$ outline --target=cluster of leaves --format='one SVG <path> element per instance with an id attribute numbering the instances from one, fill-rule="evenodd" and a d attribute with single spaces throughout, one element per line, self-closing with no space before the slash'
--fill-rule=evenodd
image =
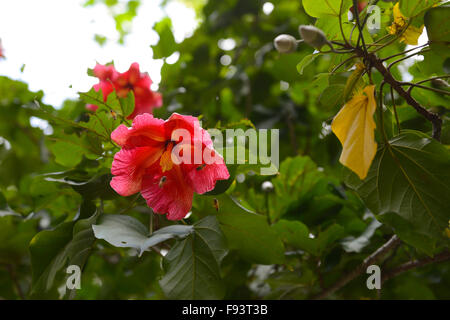
<path id="1" fill-rule="evenodd" d="M 375 132 L 379 148 L 366 178 L 362 180 L 337 162 L 342 148 L 330 129 L 331 119 L 352 95 L 345 92 L 354 75 L 352 53 L 339 54 L 318 52 L 302 44 L 295 53 L 283 55 L 274 50 L 273 39 L 280 33 L 296 35 L 299 25 L 313 24 L 323 30 L 330 41 L 342 42 L 344 33 L 353 45 L 357 44 L 358 32 L 347 15 L 352 3 L 346 0 L 308 1 L 273 0 L 274 10 L 264 14 L 260 0 L 210 0 L 197 8 L 202 21 L 192 36 L 179 43 L 174 40 L 170 19 L 164 18 L 153 27 L 161 39 L 153 48 L 154 58 L 165 60 L 175 52 L 181 53 L 175 64 L 163 63 L 160 90 L 164 95 L 164 107 L 155 110 L 155 116 L 165 119 L 174 111 L 200 117 L 204 128 L 280 128 L 280 169 L 275 176 L 260 176 L 258 166 L 243 165 L 229 166 L 231 178 L 208 195 L 195 195 L 191 215 L 181 223 L 170 223 L 162 216 L 153 214 L 140 196 L 119 197 L 109 186 L 112 157 L 119 149 L 110 139 L 111 132 L 121 123 L 129 125 L 125 117 L 133 111 L 134 101 L 132 94 L 123 100 L 112 93 L 104 103 L 101 92 L 80 93 L 80 101 L 66 101 L 60 110 L 41 103 L 43 93 L 31 93 L 25 84 L 0 77 L 0 297 L 6 298 L 195 299 L 301 299 L 314 297 L 358 265 L 395 233 L 403 242 L 381 263 L 382 270 L 390 270 L 412 259 L 431 258 L 448 250 L 449 240 L 444 235 L 449 222 L 449 153 L 448 98 L 434 91 L 414 89 L 411 94 L 419 103 L 438 113 L 443 120 L 441 142 L 431 139 L 432 125 L 398 95 L 383 94 L 382 116 L 376 119 L 377 129 L 384 123 L 384 131 Z M 425 24 L 432 44 L 407 70 L 415 82 L 449 73 L 448 31 L 447 7 L 432 8 L 438 1 L 400 1 L 400 10 L 414 23 Z M 384 283 L 380 298 L 449 298 L 450 265 L 438 263 L 404 273 Z M 381 27 L 376 33 L 363 30 L 365 43 L 381 58 L 402 53 L 406 46 L 388 31 L 393 22 L 393 2 L 376 1 L 381 10 Z M 367 289 L 365 279 L 361 277 L 334 293 L 334 298 L 376 298 L 378 293 Z M 83 268 L 81 289 L 70 291 L 65 287 L 66 267 L 74 264 Z M 35 118 L 47 121 L 52 132 L 31 126 Z M 403 79 L 401 63 L 389 69 L 396 79 Z M 372 81 L 378 89 L 384 77 L 373 71 Z M 85 103 L 99 105 L 97 112 L 90 113 L 85 110 Z M 361 76 L 357 81 L 369 81 Z"/>

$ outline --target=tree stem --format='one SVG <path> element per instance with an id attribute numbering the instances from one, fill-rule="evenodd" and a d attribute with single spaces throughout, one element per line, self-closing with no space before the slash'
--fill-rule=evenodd
<path id="1" fill-rule="evenodd" d="M 407 262 L 393 269 L 382 275 L 382 283 L 392 278 L 401 274 L 414 268 L 421 267 L 428 264 L 433 263 L 437 263 L 446 261 L 450 259 L 450 251 L 447 250 L 437 255 L 432 258 L 429 257 L 421 260 L 416 260 Z"/>
<path id="2" fill-rule="evenodd" d="M 380 72 L 384 79 L 384 81 L 391 85 L 394 90 L 410 105 L 420 114 L 425 118 L 431 122 L 433 127 L 433 131 L 432 135 L 434 139 L 440 141 L 442 121 L 438 114 L 429 111 L 420 105 L 407 91 L 402 88 L 402 83 L 394 79 L 394 78 L 388 69 L 384 66 L 382 62 L 375 54 L 371 53 L 367 55 L 359 48 L 355 48 L 355 52 L 361 57 L 366 56 L 369 63 Z"/>
<path id="3" fill-rule="evenodd" d="M 365 271 L 367 267 L 379 261 L 390 251 L 395 248 L 400 244 L 401 240 L 394 234 L 388 241 L 369 256 L 356 268 L 352 271 L 348 273 L 329 288 L 323 291 L 313 299 L 322 299 L 326 298 L 333 293 L 346 285 Z"/>

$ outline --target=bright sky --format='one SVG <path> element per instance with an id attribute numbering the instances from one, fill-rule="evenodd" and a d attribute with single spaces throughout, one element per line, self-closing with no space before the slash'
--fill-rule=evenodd
<path id="1" fill-rule="evenodd" d="M 194 11 L 177 2 L 171 2 L 164 11 L 160 6 L 161 0 L 146 0 L 142 2 L 132 26 L 132 31 L 125 39 L 125 45 L 117 44 L 118 34 L 115 29 L 115 22 L 103 4 L 85 8 L 82 5 L 86 0 L 0 0 L 0 36 L 7 60 L 0 60 L 0 74 L 27 82 L 32 91 L 43 90 L 45 95 L 43 102 L 59 107 L 66 98 L 78 98 L 77 91 L 88 91 L 97 80 L 86 73 L 88 68 L 93 68 L 96 62 L 105 63 L 114 60 L 116 68 L 121 72 L 127 71 L 132 62 L 139 62 L 142 71 L 148 72 L 154 83 L 153 89 L 157 89 L 157 85 L 160 81 L 160 69 L 163 64 L 162 60 L 153 60 L 150 45 L 158 42 L 158 34 L 151 29 L 154 24 L 166 15 L 172 18 L 175 38 L 178 42 L 192 33 L 197 24 Z M 102 48 L 94 39 L 95 34 L 106 36 L 109 41 Z M 19 69 L 25 64 L 23 72 Z"/>
<path id="2" fill-rule="evenodd" d="M 157 43 L 159 36 L 152 30 L 152 26 L 166 15 L 172 18 L 175 38 L 178 42 L 192 33 L 197 24 L 194 11 L 175 1 L 170 2 L 164 12 L 160 5 L 161 0 L 142 0 L 137 17 L 133 20 L 132 31 L 125 39 L 125 45 L 117 44 L 118 34 L 115 29 L 115 24 L 106 7 L 102 4 L 85 8 L 81 5 L 87 0 L 0 0 L 0 38 L 5 51 L 6 60 L 0 60 L 0 74 L 27 82 L 33 91 L 44 90 L 44 102 L 59 107 L 66 98 L 78 98 L 77 91 L 88 91 L 97 80 L 87 75 L 87 69 L 94 67 L 96 61 L 103 64 L 114 60 L 117 69 L 122 72 L 126 71 L 133 62 L 139 62 L 142 71 L 148 72 L 154 83 L 152 89 L 156 90 L 160 79 L 160 69 L 163 64 L 162 60 L 153 60 L 150 45 Z M 106 36 L 109 40 L 102 48 L 94 39 L 95 34 Z M 404 80 L 411 80 L 406 71 L 408 67 L 417 56 L 403 63 Z M 218 44 L 226 51 L 235 46 L 235 42 L 226 40 Z M 267 1 L 263 7 L 264 13 L 270 14 L 274 5 Z M 419 45 L 427 41 L 426 32 L 419 38 Z M 176 55 L 167 60 L 176 62 Z M 22 73 L 20 69 L 25 65 Z"/>

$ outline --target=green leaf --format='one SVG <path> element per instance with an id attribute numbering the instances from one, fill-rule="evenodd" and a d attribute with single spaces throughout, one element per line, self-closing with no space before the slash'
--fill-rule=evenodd
<path id="1" fill-rule="evenodd" d="M 90 254 L 95 239 L 91 226 L 97 219 L 99 213 L 95 213 L 92 217 L 75 222 L 73 221 L 64 223 L 52 230 L 45 230 L 38 233 L 31 241 L 29 247 L 31 255 L 32 271 L 32 290 L 31 294 L 32 298 L 47 297 L 59 286 L 54 283 L 60 281 L 65 273 L 59 271 L 67 265 L 77 265 L 82 268 Z"/>
<path id="2" fill-rule="evenodd" d="M 306 67 L 314 61 L 319 55 L 320 54 L 310 54 L 306 56 L 297 64 L 296 68 L 300 75 L 303 75 L 304 68 Z"/>
<path id="3" fill-rule="evenodd" d="M 75 135 L 65 135 L 64 137 L 60 138 L 49 146 L 50 149 L 55 156 L 55 162 L 64 166 L 69 167 L 73 167 L 77 165 L 82 159 L 84 153 L 84 149 L 81 142 L 80 138 Z"/>
<path id="4" fill-rule="evenodd" d="M 113 101 L 118 104 L 114 106 L 109 106 L 108 101 L 106 102 L 104 101 L 102 92 L 101 90 L 97 91 L 96 91 L 93 86 L 88 92 L 78 92 L 78 93 L 80 97 L 85 103 L 90 104 L 96 105 L 100 107 L 105 107 L 108 109 L 113 109 L 113 107 L 119 107 L 118 102 L 116 99 L 112 100 L 115 96 L 117 98 L 114 94 L 110 95 L 108 95 L 109 103 L 113 103 Z M 111 98 L 109 96 L 111 95 Z"/>
<path id="5" fill-rule="evenodd" d="M 306 225 L 299 221 L 280 220 L 271 227 L 278 233 L 281 238 L 285 243 L 294 247 L 308 252 L 314 255 L 318 255 L 317 245 L 315 240 L 309 237 L 310 232 Z"/>
<path id="6" fill-rule="evenodd" d="M 328 17 L 332 16 L 337 17 L 339 16 L 341 3 L 342 1 L 344 2 L 342 6 L 341 15 L 347 15 L 347 13 L 352 4 L 352 0 L 303 0 L 303 6 L 307 14 L 313 17 L 318 17 L 316 18 L 324 17 Z"/>
<path id="7" fill-rule="evenodd" d="M 406 243 L 414 247 L 418 250 L 430 256 L 433 256 L 436 245 L 436 240 L 425 235 L 418 233 L 414 231 L 414 226 L 409 222 L 405 219 L 398 215 L 394 213 L 386 213 L 377 217 L 381 222 L 392 227 L 400 239 Z"/>
<path id="8" fill-rule="evenodd" d="M 181 238 L 185 237 L 193 231 L 193 226 L 178 225 L 174 225 L 162 228 L 156 231 L 150 236 L 149 230 L 138 220 L 130 216 L 109 214 L 102 217 L 99 224 L 91 226 L 97 239 L 103 239 L 114 246 L 119 247 L 135 248 L 139 250 L 139 256 L 145 251 L 149 251 L 149 248 L 169 239 L 176 238 L 174 237 Z"/>
<path id="9" fill-rule="evenodd" d="M 343 94 L 345 86 L 341 84 L 333 84 L 325 88 L 319 97 L 319 104 L 324 108 L 327 110 L 332 110 L 335 108 L 343 106 L 344 101 L 343 96 Z"/>
<path id="10" fill-rule="evenodd" d="M 5 197 L 1 191 L 0 194 L 0 217 L 8 216 L 9 215 L 20 216 L 20 215 L 12 210 L 9 206 L 7 202 Z"/>
<path id="11" fill-rule="evenodd" d="M 88 104 L 93 104 L 99 106 L 99 108 L 96 112 L 102 111 L 105 112 L 113 111 L 117 114 L 125 117 L 129 115 L 133 112 L 135 105 L 134 94 L 132 90 L 129 91 L 126 98 L 119 98 L 115 91 L 111 92 L 107 97 L 106 103 L 104 100 L 101 90 L 97 91 L 92 87 L 88 92 L 80 92 L 78 93 L 81 99 Z"/>
<path id="12" fill-rule="evenodd" d="M 325 34 L 328 40 L 333 41 L 342 41 L 343 39 L 341 30 L 339 24 L 339 19 L 331 17 L 326 17 L 322 18 L 318 18 L 315 24 L 316 27 L 322 30 Z M 358 30 L 352 31 L 354 25 L 347 22 L 343 19 L 342 28 L 343 28 L 343 32 L 347 40 L 351 40 L 352 45 L 353 43 L 355 46 L 358 38 L 359 32 Z M 363 35 L 366 43 L 369 43 L 373 41 L 370 33 L 367 28 L 363 28 Z M 350 39 L 350 35 L 353 37 Z"/>
<path id="13" fill-rule="evenodd" d="M 418 16 L 421 13 L 436 4 L 440 2 L 440 0 L 400 0 L 400 4 L 399 7 L 402 14 L 406 17 L 410 18 Z"/>
<path id="14" fill-rule="evenodd" d="M 112 174 L 104 174 L 99 176 L 95 176 L 86 181 L 82 181 L 72 178 L 68 177 L 56 178 L 48 177 L 44 180 L 49 181 L 61 183 L 69 185 L 84 198 L 88 200 L 98 198 L 110 200 L 115 198 L 119 195 L 111 188 L 110 183 L 112 178 Z"/>
<path id="15" fill-rule="evenodd" d="M 160 281 L 160 285 L 165 295 L 170 299 L 222 299 L 225 293 L 225 288 L 220 275 L 220 264 L 227 252 L 222 234 L 220 230 L 218 220 L 213 216 L 209 216 L 194 224 L 193 229 L 194 231 L 183 240 L 176 243 L 164 258 L 164 268 L 166 272 L 164 276 Z"/>
<path id="16" fill-rule="evenodd" d="M 344 233 L 344 228 L 336 224 L 332 225 L 327 229 L 319 233 L 318 237 L 312 238 L 310 236 L 310 232 L 307 226 L 298 221 L 281 220 L 272 226 L 272 227 L 280 236 L 285 243 L 294 247 L 308 252 L 316 256 L 321 256 L 325 250 L 331 246 L 334 242 L 342 237 Z"/>
<path id="17" fill-rule="evenodd" d="M 450 204 L 448 200 L 450 192 L 450 155 L 448 150 L 438 142 L 424 134 L 416 131 L 406 131 L 400 135 L 392 139 L 389 144 L 379 149 L 370 169 L 367 178 L 363 181 L 359 180 L 356 176 L 350 173 L 346 178 L 346 183 L 352 188 L 356 190 L 371 211 L 375 214 L 380 215 L 390 212 L 395 213 L 410 223 L 415 232 L 434 238 L 441 238 L 450 218 Z"/>
<path id="18" fill-rule="evenodd" d="M 226 207 L 223 200 L 219 200 L 221 204 L 217 218 L 219 219 L 222 230 L 227 240 L 230 249 L 235 249 L 244 258 L 252 262 L 262 264 L 271 264 L 282 263 L 284 260 L 284 248 L 283 244 L 275 232 L 268 225 L 266 217 L 258 214 L 248 212 L 244 210 L 235 203 L 229 203 Z"/>
<path id="19" fill-rule="evenodd" d="M 340 239 L 344 236 L 344 228 L 341 226 L 337 224 L 333 224 L 325 230 L 319 233 L 317 237 L 317 243 L 318 252 L 321 254 L 328 248 L 336 241 Z"/>
<path id="20" fill-rule="evenodd" d="M 126 98 L 121 98 L 119 99 L 120 107 L 121 114 L 125 117 L 129 116 L 133 111 L 135 107 L 135 99 L 133 90 L 130 90 L 128 93 Z"/>
<path id="21" fill-rule="evenodd" d="M 151 46 L 153 51 L 153 59 L 159 59 L 163 58 L 168 57 L 175 52 L 177 45 L 174 38 L 171 28 L 172 28 L 172 24 L 170 18 L 166 17 L 154 25 L 153 29 L 157 32 L 159 36 L 159 40 L 157 45 Z"/>
<path id="22" fill-rule="evenodd" d="M 431 41 L 430 48 L 436 53 L 444 57 L 450 57 L 450 18 L 449 20 L 450 12 L 450 5 L 443 5 L 436 7 L 432 8 L 425 13 L 424 20 L 429 40 Z"/>
<path id="23" fill-rule="evenodd" d="M 318 170 L 316 164 L 308 157 L 303 157 L 299 156 L 294 158 L 288 158 L 282 162 L 280 169 L 280 173 L 272 182 L 274 186 L 274 193 L 269 194 L 269 208 L 272 221 L 276 220 L 283 215 L 292 207 L 299 204 L 309 193 L 323 177 L 323 173 Z"/>
<path id="24" fill-rule="evenodd" d="M 18 263 L 28 252 L 28 245 L 30 241 L 37 232 L 38 219 L 24 219 L 21 217 L 14 215 L 4 215 L 0 217 L 0 263 Z"/>

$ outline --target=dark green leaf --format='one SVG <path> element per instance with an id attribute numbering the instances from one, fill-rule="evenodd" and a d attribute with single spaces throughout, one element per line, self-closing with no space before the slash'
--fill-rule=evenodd
<path id="1" fill-rule="evenodd" d="M 444 230 L 447 226 L 450 218 L 450 203 L 447 201 L 450 193 L 450 157 L 448 149 L 435 140 L 422 133 L 414 131 L 407 131 L 392 139 L 387 146 L 382 147 L 377 153 L 366 179 L 362 181 L 352 174 L 347 175 L 347 184 L 357 191 L 371 211 L 376 214 L 380 215 L 390 212 L 396 213 L 411 224 L 415 232 L 434 238 L 442 237 Z"/>
<path id="2" fill-rule="evenodd" d="M 33 298 L 46 297 L 58 287 L 54 282 L 62 279 L 62 275 L 66 272 L 59 272 L 67 265 L 77 265 L 82 268 L 90 254 L 95 239 L 91 226 L 97 220 L 98 214 L 94 214 L 91 218 L 64 223 L 52 230 L 45 230 L 40 232 L 31 240 L 30 245 L 31 260 L 33 273 L 32 292 L 31 294 Z"/>
<path id="3" fill-rule="evenodd" d="M 160 283 L 161 287 L 168 299 L 220 299 L 225 295 L 224 286 L 220 274 L 220 265 L 221 261 L 227 252 L 225 246 L 224 240 L 216 218 L 211 215 L 194 224 L 194 231 L 185 239 L 177 243 L 164 258 L 164 265 L 166 272 Z"/>
<path id="4" fill-rule="evenodd" d="M 261 264 L 267 264 L 282 263 L 284 259 L 284 248 L 283 244 L 274 231 L 268 225 L 266 217 L 256 214 L 247 212 L 233 203 L 227 208 L 221 207 L 218 216 L 222 229 L 227 239 L 229 247 L 238 251 L 241 256 L 253 262 Z"/>

